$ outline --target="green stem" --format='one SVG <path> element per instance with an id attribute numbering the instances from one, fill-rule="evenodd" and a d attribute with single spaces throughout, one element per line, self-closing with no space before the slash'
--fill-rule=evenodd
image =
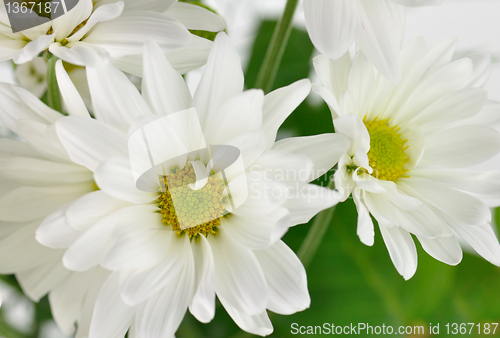
<path id="1" fill-rule="evenodd" d="M 317 215 L 314 220 L 311 226 L 307 235 L 298 251 L 298 256 L 306 268 L 310 264 L 320 245 L 323 238 L 324 237 L 333 217 L 335 210 L 335 206 L 331 207 L 331 208 L 324 210 Z M 334 186 L 334 181 L 332 180 L 328 186 L 331 190 Z"/>
<path id="2" fill-rule="evenodd" d="M 263 89 L 266 93 L 271 90 L 288 41 L 292 28 L 292 21 L 299 0 L 288 0 L 282 16 L 276 27 L 270 44 L 266 53 L 265 58 L 258 75 L 255 87 Z"/>
<path id="3" fill-rule="evenodd" d="M 57 111 L 61 113 L 63 112 L 62 108 L 62 104 L 61 95 L 57 81 L 55 69 L 56 69 L 56 63 L 58 59 L 57 57 L 47 52 L 46 57 L 48 61 L 47 80 L 48 89 L 47 90 L 47 102 L 48 106 Z"/>

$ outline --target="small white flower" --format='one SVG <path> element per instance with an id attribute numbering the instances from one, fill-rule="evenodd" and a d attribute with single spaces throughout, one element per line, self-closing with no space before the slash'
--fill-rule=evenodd
<path id="1" fill-rule="evenodd" d="M 98 296 L 89 337 L 123 337 L 129 328 L 140 337 L 173 337 L 187 309 L 201 322 L 209 322 L 214 316 L 216 295 L 235 322 L 244 330 L 261 335 L 271 334 L 272 328 L 266 309 L 282 314 L 290 314 L 307 308 L 310 302 L 305 271 L 299 259 L 280 239 L 289 227 L 310 220 L 316 213 L 337 203 L 337 192 L 307 183 L 318 176 L 312 169 L 331 168 L 350 143 L 343 135 L 327 134 L 274 142 L 279 126 L 310 92 L 310 81 L 302 80 L 264 96 L 261 90 L 243 91 L 243 74 L 239 58 L 224 33 L 220 33 L 216 39 L 201 81 L 193 98 L 180 74 L 173 69 L 157 45 L 150 42 L 146 44 L 142 97 L 124 75 L 108 64 L 86 68 L 97 120 L 86 117 L 67 117 L 58 122 L 56 129 L 72 160 L 93 170 L 100 190 L 85 196 L 71 206 L 72 216 L 67 218 L 68 228 L 83 230 L 76 242 L 68 241 L 68 249 L 64 256 L 64 265 L 74 270 L 84 271 L 100 264 L 113 272 Z M 241 152 L 246 173 L 227 178 L 233 200 L 243 188 L 248 188 L 248 198 L 228 215 L 187 229 L 180 228 L 181 219 L 173 211 L 173 190 L 164 190 L 157 180 L 149 181 L 153 191 L 147 192 L 137 189 L 129 158 L 126 133 L 163 116 L 176 119 L 178 123 L 161 133 L 163 139 L 153 143 L 144 126 L 152 157 L 159 156 L 170 159 L 170 154 L 190 144 L 198 144 L 203 136 L 207 146 L 230 145 L 238 148 Z M 201 154 L 180 158 L 174 182 L 190 182 L 203 174 L 211 162 Z M 187 221 L 203 218 L 203 214 L 214 212 L 208 207 L 185 215 Z M 198 133 L 191 115 L 177 113 L 186 109 L 197 114 L 202 131 Z M 219 201 L 215 195 L 214 209 L 231 209 L 225 199 Z M 87 221 L 89 210 L 110 215 Z M 216 194 L 217 180 L 207 182 L 208 192 Z M 71 103 L 76 97 L 63 92 L 69 107 L 79 106 Z M 114 203 L 95 198 L 98 193 L 115 199 Z M 48 227 L 38 229 L 38 236 L 44 235 Z M 289 177 L 279 178 L 282 173 L 291 173 Z"/>
<path id="2" fill-rule="evenodd" d="M 215 14 L 201 7 L 177 2 L 176 0 L 155 0 L 146 2 L 131 0 L 120 1 L 108 0 L 80 0 L 74 9 L 62 16 L 44 24 L 24 31 L 13 33 L 7 15 L 7 9 L 2 2 L 0 9 L 0 61 L 12 59 L 17 65 L 28 62 L 46 50 L 67 62 L 80 66 L 84 66 L 93 60 L 88 59 L 89 49 L 99 50 L 102 56 L 110 56 L 115 64 L 122 70 L 138 76 L 142 74 L 142 59 L 134 56 L 141 54 L 144 40 L 151 39 L 159 43 L 165 53 L 170 54 L 175 67 L 183 72 L 201 66 L 206 60 L 212 42 L 190 34 L 188 29 L 200 29 L 212 31 L 224 30 L 224 21 Z"/>
<path id="3" fill-rule="evenodd" d="M 416 236 L 426 251 L 433 257 L 450 265 L 457 265 L 463 257 L 457 237 L 463 238 L 483 257 L 496 265 L 500 265 L 500 247 L 490 225 L 491 215 L 487 205 L 498 205 L 500 201 L 500 176 L 498 172 L 472 172 L 463 169 L 480 163 L 492 157 L 500 151 L 500 134 L 491 126 L 498 121 L 500 103 L 487 101 L 487 93 L 481 87 L 487 78 L 489 58 L 476 55 L 451 62 L 456 40 L 449 39 L 431 48 L 427 47 L 422 39 L 415 39 L 404 47 L 401 54 L 402 82 L 396 86 L 387 81 L 374 67 L 362 52 L 358 52 L 353 62 L 348 54 L 334 62 L 322 55 L 314 59 L 314 65 L 323 85 L 314 87 L 332 109 L 336 131 L 351 137 L 351 149 L 339 160 L 339 169 L 335 175 L 336 186 L 343 194 L 344 199 L 352 195 L 358 211 L 358 234 L 363 244 L 372 245 L 374 241 L 374 228 L 370 215 L 376 219 L 392 260 L 399 273 L 409 280 L 417 269 L 417 253 L 411 234 Z"/>
<path id="4" fill-rule="evenodd" d="M 361 49 L 379 71 L 393 83 L 398 83 L 401 77 L 399 62 L 399 54 L 404 32 L 404 6 L 420 6 L 441 4 L 442 0 L 304 0 L 304 7 L 306 26 L 310 37 L 315 47 L 323 54 L 332 59 L 338 59 L 344 55 L 356 40 L 357 49 Z"/>

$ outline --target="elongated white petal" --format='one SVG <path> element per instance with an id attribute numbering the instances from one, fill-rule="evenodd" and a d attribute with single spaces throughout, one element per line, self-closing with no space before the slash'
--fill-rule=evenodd
<path id="1" fill-rule="evenodd" d="M 40 100 L 27 90 L 19 87 L 3 83 L 4 84 L 0 84 L 0 95 L 2 103 L 0 107 L 0 114 L 2 123 L 8 128 L 13 131 L 16 131 L 16 120 L 27 119 L 48 124 L 53 123 L 62 117 L 59 113 L 43 104 Z"/>
<path id="2" fill-rule="evenodd" d="M 95 120 L 81 117 L 69 117 L 57 122 L 56 127 L 57 133 L 60 138 L 72 161 L 88 168 L 93 171 L 103 162 L 111 156 L 122 156 L 127 154 L 126 135 L 122 131 Z"/>
<path id="3" fill-rule="evenodd" d="M 85 271 L 99 264 L 112 246 L 112 235 L 115 228 L 121 222 L 135 215 L 150 211 L 151 206 L 132 206 L 130 207 L 121 209 L 103 218 L 97 222 L 78 239 L 65 253 L 63 257 L 63 264 L 69 269 L 76 271 Z"/>
<path id="4" fill-rule="evenodd" d="M 109 195 L 121 200 L 136 204 L 143 204 L 151 202 L 158 198 L 158 194 L 154 192 L 144 192 L 136 187 L 133 177 L 129 159 L 122 157 L 114 157 L 105 162 L 95 170 L 95 181 L 100 188 Z"/>
<path id="5" fill-rule="evenodd" d="M 49 51 L 56 56 L 66 62 L 83 67 L 88 66 L 96 66 L 102 64 L 108 63 L 110 57 L 106 49 L 87 43 L 81 42 L 77 42 L 63 46 L 59 43 L 55 43 L 50 46 Z"/>
<path id="6" fill-rule="evenodd" d="M 244 82 L 243 72 L 241 66 L 241 61 L 229 39 L 225 33 L 219 33 L 216 38 L 213 46 L 207 61 L 207 65 L 194 96 L 194 103 L 200 116 L 200 119 L 203 125 L 208 115 L 216 111 L 224 103 L 234 96 L 242 93 Z"/>
<path id="7" fill-rule="evenodd" d="M 480 88 L 484 86 L 488 80 L 490 76 L 492 68 L 492 56 L 488 54 L 475 53 L 466 56 L 472 60 L 474 66 L 471 78 L 469 80 L 468 86 L 473 87 L 478 87 Z"/>
<path id="8" fill-rule="evenodd" d="M 52 27 L 55 34 L 55 38 L 57 41 L 61 41 L 70 35 L 75 28 L 76 27 L 87 19 L 88 19 L 91 14 L 93 10 L 93 5 L 92 1 L 78 1 L 74 8 L 68 12 L 52 21 Z"/>
<path id="9" fill-rule="evenodd" d="M 181 23 L 174 19 L 159 13 L 142 11 L 140 12 L 125 12 L 119 17 L 113 20 L 99 23 L 82 41 L 105 49 L 110 53 L 111 57 L 120 57 L 128 55 L 136 55 L 142 53 L 145 36 L 158 43 L 165 53 L 178 50 L 188 46 L 191 41 L 191 34 Z"/>
<path id="10" fill-rule="evenodd" d="M 397 227 L 392 227 L 388 228 L 384 226 L 380 226 L 381 233 L 392 260 L 397 270 L 404 278 L 406 280 L 410 279 L 416 271 L 417 265 L 417 253 L 415 245 L 411 236 L 408 232 Z"/>
<path id="11" fill-rule="evenodd" d="M 363 244 L 370 246 L 374 245 L 374 237 L 375 235 L 373 222 L 371 218 L 368 210 L 361 199 L 361 189 L 355 189 L 353 192 L 353 199 L 355 203 L 358 214 L 357 225 L 357 234 Z"/>
<path id="12" fill-rule="evenodd" d="M 264 272 L 268 286 L 269 298 L 268 309 L 276 313 L 287 315 L 304 310 L 310 306 L 310 298 L 307 287 L 307 278 L 305 269 L 296 254 L 282 241 L 279 241 L 270 247 L 264 250 L 256 250 L 255 254 Z"/>
<path id="13" fill-rule="evenodd" d="M 182 77 L 170 64 L 165 57 L 163 52 L 157 44 L 149 40 L 145 45 L 144 56 L 144 72 L 142 86 L 142 94 L 152 111 L 159 115 L 166 115 L 187 109 L 192 106 L 192 98 L 186 83 Z"/>
<path id="14" fill-rule="evenodd" d="M 215 269 L 215 289 L 217 294 L 220 299 L 224 299 L 228 304 L 237 310 L 252 315 L 257 315 L 261 313 L 265 310 L 268 300 L 268 295 L 265 278 L 264 274 L 257 259 L 251 250 L 242 247 L 231 240 L 222 228 L 217 236 L 210 236 L 208 239 L 212 249 L 214 257 Z"/>
<path id="15" fill-rule="evenodd" d="M 316 72 L 323 86 L 334 95 L 336 101 L 340 95 L 340 94 L 346 90 L 348 86 L 348 82 L 351 65 L 351 57 L 349 53 L 345 53 L 342 57 L 337 60 L 331 60 L 324 55 L 319 55 L 313 59 L 313 64 Z"/>
<path id="16" fill-rule="evenodd" d="M 51 290 L 72 273 L 63 267 L 59 259 L 54 257 L 46 263 L 36 268 L 16 273 L 16 277 L 20 284 L 25 294 L 29 296 L 33 301 L 37 302 Z M 57 252 L 60 258 L 60 252 Z"/>
<path id="17" fill-rule="evenodd" d="M 195 292 L 190 304 L 189 307 L 190 312 L 201 322 L 206 323 L 210 322 L 213 318 L 215 314 L 215 296 L 214 273 L 214 264 L 212 252 L 209 244 L 205 236 L 199 236 L 199 238 L 191 243 L 191 245 L 195 267 L 195 283 L 194 288 Z"/>
<path id="18" fill-rule="evenodd" d="M 124 337 L 133 319 L 135 312 L 135 308 L 127 306 L 121 298 L 119 291 L 119 274 L 115 272 L 107 279 L 98 295 L 90 327 L 89 337 L 100 337 L 119 338 Z"/>
<path id="19" fill-rule="evenodd" d="M 450 265 L 456 265 L 461 262 L 463 254 L 460 245 L 455 236 L 444 237 L 440 237 L 433 239 L 428 238 L 419 236 L 418 239 L 427 253 L 436 259 Z"/>
<path id="20" fill-rule="evenodd" d="M 225 229 L 225 231 L 233 241 L 251 249 L 263 249 L 273 244 L 281 238 L 290 226 L 290 212 L 284 208 L 280 208 L 269 215 L 258 217 L 244 217 L 236 215 L 231 215 L 230 217 L 221 219 L 222 225 Z"/>
<path id="21" fill-rule="evenodd" d="M 261 130 L 262 122 L 262 112 L 264 100 L 264 94 L 262 90 L 257 90 L 253 89 L 234 96 L 217 109 L 209 112 L 205 117 L 204 133 L 207 143 L 212 144 L 223 144 L 241 134 L 245 132 Z"/>
<path id="22" fill-rule="evenodd" d="M 225 144 L 234 146 L 240 150 L 244 165 L 248 168 L 260 157 L 265 150 L 267 146 L 265 133 L 259 130 L 241 134 L 237 136 Z"/>
<path id="23" fill-rule="evenodd" d="M 264 171 L 269 175 L 275 178 L 279 181 L 287 184 L 293 187 L 299 182 L 309 182 L 313 174 L 313 163 L 310 158 L 304 155 L 291 153 L 277 150 L 269 150 L 262 154 L 252 167 L 252 170 L 260 170 Z"/>
<path id="24" fill-rule="evenodd" d="M 59 249 L 68 248 L 82 233 L 70 227 L 66 221 L 65 215 L 68 205 L 66 205 L 50 215 L 43 220 L 36 232 L 36 238 L 38 242 L 50 248 Z"/>
<path id="25" fill-rule="evenodd" d="M 272 149 L 274 150 L 304 155 L 313 162 L 313 169 L 312 174 L 309 178 L 309 181 L 312 181 L 326 173 L 329 170 L 335 165 L 343 154 L 346 153 L 350 146 L 350 140 L 345 136 L 341 134 L 322 134 L 312 136 L 283 139 L 275 143 Z"/>
<path id="26" fill-rule="evenodd" d="M 495 265 L 500 266 L 500 244 L 490 224 L 486 224 L 479 226 L 471 227 L 458 223 L 450 224 L 456 232 L 469 244 L 476 250 L 478 254 Z"/>
<path id="27" fill-rule="evenodd" d="M 176 276 L 166 287 L 161 290 L 156 297 L 151 297 L 146 304 L 140 307 L 136 318 L 138 335 L 141 336 L 154 338 L 173 337 L 184 317 L 187 308 L 193 294 L 194 278 L 195 274 L 193 257 L 191 251 L 187 252 L 188 257 L 180 275 Z"/>
<path id="28" fill-rule="evenodd" d="M 77 116 L 90 117 L 89 113 L 82 98 L 71 80 L 68 75 L 62 64 L 62 60 L 58 60 L 56 64 L 56 72 L 57 80 L 65 106 L 69 114 L 73 116 Z"/>
<path id="29" fill-rule="evenodd" d="M 361 27 L 360 15 L 358 5 L 358 1 L 346 0 L 328 1 L 330 0 L 304 0 L 304 11 L 307 30 L 314 45 L 322 54 L 326 54 L 330 59 L 338 59 L 347 52 L 356 38 Z"/>
<path id="30" fill-rule="evenodd" d="M 443 166 L 449 168 L 460 168 L 472 166 L 483 162 L 495 156 L 500 150 L 500 133 L 491 127 L 478 125 L 467 125 L 441 130 L 427 136 L 425 140 L 426 146 L 424 154 L 422 158 L 421 163 L 431 164 Z"/>
<path id="31" fill-rule="evenodd" d="M 95 269 L 82 273 L 73 273 L 65 279 L 50 292 L 49 299 L 52 313 L 56 322 L 63 332 L 69 335 L 73 334 L 75 330 L 75 324 L 79 319 L 84 300 L 91 285 L 92 280 L 96 274 L 96 270 Z"/>
<path id="32" fill-rule="evenodd" d="M 83 231 L 87 230 L 89 228 L 100 219 L 120 209 L 131 205 L 130 203 L 114 198 L 100 190 L 86 194 L 75 201 L 70 205 L 65 214 L 66 220 L 70 226 L 76 230 Z"/>
<path id="33" fill-rule="evenodd" d="M 291 214 L 291 226 L 308 222 L 319 212 L 335 205 L 340 201 L 341 195 L 336 191 L 313 184 L 307 184 L 302 186 L 296 191 L 290 192 L 289 197 L 286 201 L 283 206 L 289 210 Z"/>
<path id="34" fill-rule="evenodd" d="M 170 238 L 165 244 L 167 248 L 165 259 L 156 266 L 148 269 L 132 271 L 122 274 L 120 281 L 120 290 L 123 300 L 130 305 L 137 305 L 151 297 L 152 295 L 166 287 L 171 283 L 175 284 L 186 265 L 189 264 L 188 260 L 193 258 L 190 252 L 189 238 L 185 236 L 178 238 L 174 232 L 167 228 L 164 230 Z"/>
<path id="35" fill-rule="evenodd" d="M 404 30 L 404 12 L 403 7 L 396 5 L 388 0 L 373 1 L 369 0 L 359 0 L 361 5 L 360 8 L 362 29 L 360 29 L 357 39 L 358 46 L 378 70 L 393 83 L 399 83 L 401 79 L 401 72 L 399 59 Z"/>
<path id="36" fill-rule="evenodd" d="M 200 30 L 216 32 L 223 31 L 225 28 L 225 22 L 220 16 L 200 6 L 193 4 L 181 2 L 177 2 L 164 13 L 175 18 L 190 30 Z"/>
<path id="37" fill-rule="evenodd" d="M 103 259 L 101 265 L 108 270 L 117 271 L 124 271 L 138 269 L 146 269 L 154 266 L 159 263 L 165 258 L 166 250 L 166 244 L 169 238 L 165 230 L 162 226 L 162 216 L 156 212 L 158 209 L 154 206 L 149 206 L 150 209 L 134 215 L 125 220 L 121 221 L 113 233 L 113 244 L 109 251 Z"/>
<path id="38" fill-rule="evenodd" d="M 282 88 L 277 89 L 265 96 L 263 108 L 263 117 L 262 126 L 266 136 L 268 147 L 270 149 L 276 138 L 277 132 L 280 126 L 293 111 L 301 104 L 311 91 L 311 84 L 309 80 L 304 79 Z"/>
<path id="39" fill-rule="evenodd" d="M 245 312 L 238 310 L 234 307 L 227 301 L 223 298 L 219 297 L 220 302 L 237 325 L 243 330 L 250 333 L 262 336 L 267 336 L 273 332 L 273 327 L 271 322 L 266 311 L 265 310 L 260 313 L 256 315 L 250 315 Z"/>
<path id="40" fill-rule="evenodd" d="M 13 60 L 17 64 L 22 64 L 30 61 L 34 58 L 38 56 L 41 52 L 48 48 L 53 42 L 55 38 L 56 33 L 49 35 L 42 35 L 38 37 L 34 40 L 27 43 L 26 45 Z"/>
<path id="41" fill-rule="evenodd" d="M 61 186 L 47 187 L 31 187 L 27 186 L 21 187 L 3 196 L 0 200 L 0 220 L 19 222 L 28 221 L 46 217 L 60 207 L 80 197 L 91 190 L 90 184 L 78 184 Z"/>

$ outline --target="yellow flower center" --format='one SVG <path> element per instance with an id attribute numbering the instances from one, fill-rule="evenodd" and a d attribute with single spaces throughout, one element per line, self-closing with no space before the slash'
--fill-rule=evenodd
<path id="1" fill-rule="evenodd" d="M 158 199 L 159 212 L 163 215 L 163 223 L 167 226 L 171 226 L 173 231 L 176 231 L 178 235 L 186 232 L 190 239 L 201 234 L 206 237 L 210 234 L 215 235 L 217 232 L 217 228 L 221 225 L 220 218 L 224 215 L 225 211 L 223 204 L 224 199 L 223 194 L 225 187 L 224 181 L 214 177 L 209 177 L 205 186 L 198 190 L 193 190 L 188 184 L 196 182 L 196 176 L 192 166 L 189 164 L 182 169 L 174 169 L 171 175 L 161 177 L 160 197 Z"/>
<path id="2" fill-rule="evenodd" d="M 370 135 L 370 150 L 368 153 L 370 167 L 374 170 L 372 176 L 378 179 L 383 180 L 394 181 L 405 174 L 409 170 L 404 168 L 409 159 L 404 151 L 410 146 L 406 145 L 407 140 L 403 139 L 397 125 L 391 127 L 389 119 L 379 120 L 376 118 L 370 122 L 363 121 Z"/>

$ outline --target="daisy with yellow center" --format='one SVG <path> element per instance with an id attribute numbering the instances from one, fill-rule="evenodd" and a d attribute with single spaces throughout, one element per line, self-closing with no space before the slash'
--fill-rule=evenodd
<path id="1" fill-rule="evenodd" d="M 375 232 L 372 217 L 376 220 L 395 267 L 405 279 L 411 278 L 417 269 L 417 253 L 412 234 L 416 237 L 430 256 L 454 266 L 461 261 L 462 251 L 458 241 L 458 235 L 467 242 L 481 255 L 493 264 L 500 265 L 500 245 L 490 225 L 491 215 L 488 206 L 500 204 L 500 176 L 497 172 L 479 173 L 463 169 L 489 160 L 500 151 L 500 134 L 488 124 L 492 109 L 484 109 L 487 95 L 476 79 L 485 79 L 484 71 L 489 60 L 485 57 L 464 58 L 451 62 L 455 41 L 451 38 L 429 49 L 421 38 L 407 43 L 401 53 L 401 83 L 394 85 L 383 76 L 362 52 L 358 52 L 353 61 L 348 53 L 334 61 L 323 55 L 314 58 L 314 65 L 323 85 L 314 87 L 331 108 L 336 133 L 347 135 L 351 141 L 350 149 L 340 159 L 338 169 L 334 176 L 336 189 L 342 193 L 344 200 L 352 196 L 358 212 L 357 234 L 364 244 L 373 245 Z"/>

